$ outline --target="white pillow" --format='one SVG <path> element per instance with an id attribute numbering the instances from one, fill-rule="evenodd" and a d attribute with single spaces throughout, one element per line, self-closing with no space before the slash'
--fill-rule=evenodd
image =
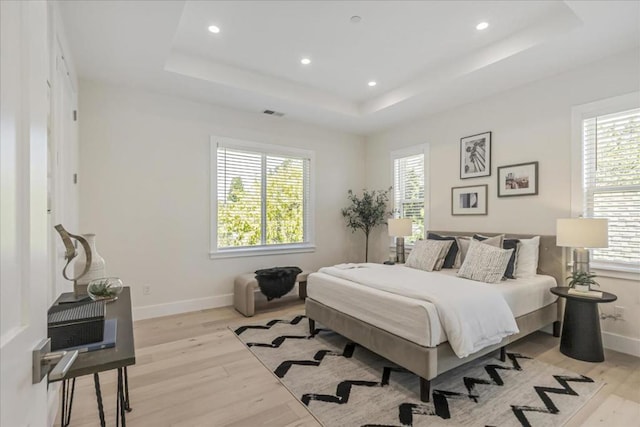
<path id="1" fill-rule="evenodd" d="M 405 263 L 406 266 L 427 271 L 432 271 L 441 269 L 449 249 L 454 242 L 451 240 L 420 240 L 415 243 Z"/>
<path id="2" fill-rule="evenodd" d="M 539 250 L 540 236 L 536 236 L 529 239 L 520 239 L 520 245 L 518 255 L 518 260 L 516 265 L 515 276 L 517 278 L 531 277 L 536 275 L 538 266 L 539 256 Z"/>
<path id="3" fill-rule="evenodd" d="M 472 239 L 470 242 L 469 249 L 464 262 L 459 270 L 457 275 L 464 278 L 489 283 L 499 283 L 502 279 L 513 250 L 513 249 L 506 250 L 485 244 Z"/>

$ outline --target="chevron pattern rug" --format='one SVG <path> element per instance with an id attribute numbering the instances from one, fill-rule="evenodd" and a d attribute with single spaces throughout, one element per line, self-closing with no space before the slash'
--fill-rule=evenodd
<path id="1" fill-rule="evenodd" d="M 494 355 L 489 355 L 448 372 L 432 381 L 431 402 L 425 403 L 419 401 L 419 380 L 415 375 L 337 334 L 318 325 L 318 333 L 313 337 L 308 335 L 308 321 L 303 315 L 290 319 L 280 319 L 258 324 L 239 327 L 234 332 L 266 367 L 273 372 L 295 397 L 299 399 L 325 427 L 373 426 L 561 426 L 591 398 L 604 385 L 587 377 L 534 360 L 524 355 L 507 352 L 507 360 L 503 363 Z"/>

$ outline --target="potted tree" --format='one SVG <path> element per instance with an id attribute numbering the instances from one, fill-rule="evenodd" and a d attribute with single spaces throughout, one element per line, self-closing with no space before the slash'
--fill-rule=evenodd
<path id="1" fill-rule="evenodd" d="M 366 243 L 365 250 L 365 262 L 368 262 L 368 244 L 370 232 L 377 226 L 383 224 L 388 217 L 392 215 L 387 210 L 388 197 L 391 187 L 387 190 L 383 191 L 378 191 L 374 190 L 370 192 L 365 189 L 361 198 L 354 194 L 352 190 L 348 190 L 348 195 L 351 205 L 346 208 L 342 209 L 342 215 L 347 221 L 347 225 L 351 228 L 353 233 L 357 230 L 362 230 L 365 234 Z"/>
<path id="2" fill-rule="evenodd" d="M 573 272 L 571 276 L 567 277 L 567 279 L 570 279 L 568 286 L 580 292 L 589 292 L 591 285 L 599 286 L 599 284 L 593 279 L 597 276 L 588 272 L 582 271 L 576 271 L 578 272 Z"/>

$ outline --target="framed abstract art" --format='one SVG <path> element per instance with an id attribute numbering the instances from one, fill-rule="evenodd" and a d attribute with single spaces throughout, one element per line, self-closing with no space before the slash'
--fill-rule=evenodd
<path id="1" fill-rule="evenodd" d="M 487 206 L 487 200 L 488 184 L 474 186 L 456 187 L 452 187 L 452 215 L 487 215 L 488 211 Z"/>
<path id="2" fill-rule="evenodd" d="M 460 179 L 464 179 L 487 176 L 491 176 L 491 132 L 484 133 L 461 138 L 460 143 Z"/>

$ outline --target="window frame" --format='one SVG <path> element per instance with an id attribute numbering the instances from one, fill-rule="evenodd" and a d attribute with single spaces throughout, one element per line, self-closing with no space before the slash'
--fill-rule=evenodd
<path id="1" fill-rule="evenodd" d="M 572 108 L 571 160 L 571 213 L 573 217 L 584 216 L 584 190 L 583 185 L 585 176 L 584 159 L 583 121 L 598 116 L 606 115 L 633 109 L 640 108 L 640 92 L 630 93 L 593 102 L 577 106 Z M 590 265 L 592 270 L 600 276 L 637 280 L 637 275 L 640 271 L 640 267 L 635 267 L 625 264 L 603 261 L 592 261 Z"/>
<path id="2" fill-rule="evenodd" d="M 424 189 L 423 205 L 424 211 L 424 231 L 425 235 L 421 237 L 426 239 L 426 234 L 428 230 L 428 222 L 430 218 L 430 197 L 429 150 L 430 148 L 428 143 L 427 143 L 390 151 L 390 177 L 392 185 L 395 184 L 395 160 L 421 154 L 423 155 Z M 395 188 L 393 188 L 391 197 L 392 205 L 392 209 L 395 210 Z M 395 238 L 390 236 L 389 235 L 390 248 L 395 248 Z M 411 243 L 405 243 L 405 248 L 410 249 L 415 245 Z"/>
<path id="3" fill-rule="evenodd" d="M 210 187 L 209 191 L 210 201 L 210 248 L 209 255 L 210 259 L 231 258 L 253 256 L 316 252 L 315 251 L 315 151 L 286 146 L 243 140 L 219 136 L 210 136 Z M 305 217 L 304 230 L 305 241 L 300 243 L 278 244 L 271 244 L 225 248 L 217 247 L 218 221 L 218 197 L 217 162 L 218 158 L 217 151 L 219 146 L 257 152 L 268 155 L 290 157 L 309 158 L 309 177 L 308 200 L 304 200 Z"/>

